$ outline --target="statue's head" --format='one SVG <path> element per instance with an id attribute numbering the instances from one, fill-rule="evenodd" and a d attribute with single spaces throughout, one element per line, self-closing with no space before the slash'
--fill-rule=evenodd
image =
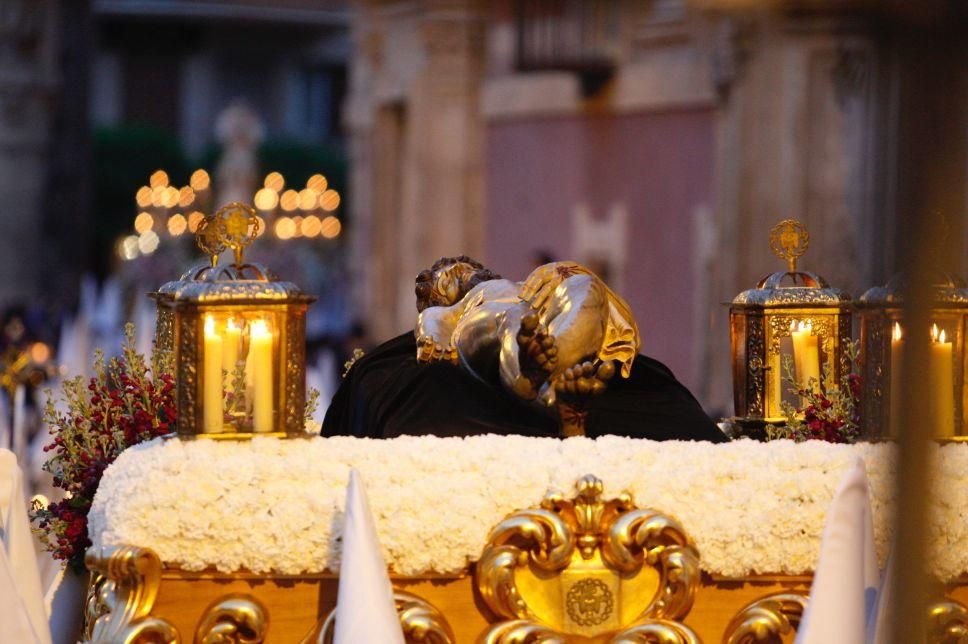
<path id="1" fill-rule="evenodd" d="M 415 289 L 418 312 L 432 306 L 450 306 L 457 303 L 475 286 L 483 282 L 500 278 L 500 276 L 490 271 L 477 261 L 464 255 L 455 257 L 444 257 L 435 262 L 431 268 L 421 271 L 417 276 Z"/>

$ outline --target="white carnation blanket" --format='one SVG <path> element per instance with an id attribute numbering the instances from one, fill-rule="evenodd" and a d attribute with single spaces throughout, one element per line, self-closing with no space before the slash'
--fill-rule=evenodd
<path id="1" fill-rule="evenodd" d="M 95 546 L 125 543 L 153 548 L 167 564 L 189 570 L 214 569 L 295 574 L 338 569 L 340 525 L 349 467 L 356 466 L 363 476 L 388 564 L 398 574 L 457 573 L 478 557 L 490 529 L 512 511 L 536 505 L 551 487 L 570 493 L 578 477 L 591 472 L 603 480 L 607 498 L 629 489 L 639 507 L 651 507 L 675 516 L 697 543 L 705 572 L 734 577 L 757 573 L 797 574 L 811 571 L 817 558 L 826 509 L 840 479 L 858 455 L 865 459 L 871 484 L 878 554 L 883 562 L 889 543 L 893 448 L 887 444 L 833 445 L 813 441 L 801 444 L 780 441 L 764 444 L 745 440 L 722 445 L 637 440 L 619 437 L 555 439 L 484 436 L 467 438 L 403 437 L 391 440 L 341 438 L 294 440 L 259 438 L 244 442 L 157 440 L 129 449 L 105 472 L 90 515 L 90 533 Z M 935 448 L 937 480 L 929 532 L 935 554 L 933 572 L 946 581 L 968 571 L 968 444 L 955 444 Z"/>

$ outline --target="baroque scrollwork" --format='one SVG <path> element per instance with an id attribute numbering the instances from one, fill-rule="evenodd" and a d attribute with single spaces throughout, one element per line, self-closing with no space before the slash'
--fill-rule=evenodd
<path id="1" fill-rule="evenodd" d="M 456 640 L 452 628 L 442 613 L 428 601 L 412 593 L 396 590 L 393 594 L 401 626 L 406 642 L 411 643 L 417 642 L 431 644 L 454 644 Z M 336 609 L 334 608 L 316 624 L 312 630 L 302 639 L 301 644 L 328 644 L 332 642 L 335 632 Z"/>
<path id="2" fill-rule="evenodd" d="M 284 402 L 286 432 L 291 435 L 298 435 L 304 433 L 304 411 L 306 396 L 306 386 L 304 374 L 305 356 L 305 315 L 290 315 L 286 318 L 286 369 L 285 404 Z"/>
<path id="3" fill-rule="evenodd" d="M 763 316 L 750 315 L 747 320 L 747 339 L 746 354 L 749 358 L 747 363 L 746 398 L 746 415 L 761 416 L 766 413 L 764 400 L 765 384 L 764 362 L 765 350 L 765 336 Z"/>
<path id="4" fill-rule="evenodd" d="M 928 622 L 928 632 L 927 643 L 932 644 L 953 644 L 968 641 L 968 607 L 956 601 L 950 600 L 943 600 L 933 604 L 929 607 Z"/>
<path id="5" fill-rule="evenodd" d="M 218 599 L 205 610 L 197 626 L 194 640 L 196 644 L 260 644 L 265 640 L 269 626 L 268 612 L 262 603 L 254 596 L 242 594 L 233 594 Z"/>
<path id="6" fill-rule="evenodd" d="M 177 379 L 178 431 L 182 434 L 194 434 L 196 430 L 197 363 L 198 343 L 197 321 L 193 316 L 181 315 L 179 319 L 179 324 L 177 340 L 179 357 Z"/>
<path id="7" fill-rule="evenodd" d="M 456 640 L 453 631 L 443 614 L 434 606 L 419 596 L 403 591 L 395 591 L 394 597 L 405 638 L 409 642 L 425 642 L 429 644 L 453 644 Z"/>
<path id="8" fill-rule="evenodd" d="M 616 635 L 610 640 L 610 644 L 701 644 L 701 639 L 688 627 L 673 621 L 656 619 L 624 630 Z"/>
<path id="9" fill-rule="evenodd" d="M 567 644 L 567 639 L 560 633 L 551 628 L 527 619 L 500 622 L 490 629 L 481 640 L 481 644 Z"/>
<path id="10" fill-rule="evenodd" d="M 791 325 L 800 322 L 809 323 L 813 329 L 813 334 L 822 339 L 825 353 L 829 353 L 834 347 L 834 330 L 832 322 L 833 315 L 795 315 L 791 316 L 781 315 L 770 315 L 770 355 L 778 354 L 780 350 L 780 340 L 791 335 Z"/>
<path id="11" fill-rule="evenodd" d="M 577 494 L 569 500 L 557 492 L 547 494 L 540 507 L 522 510 L 511 515 L 493 529 L 476 568 L 476 587 L 485 604 L 502 620 L 489 628 L 482 641 L 488 644 L 519 642 L 566 642 L 571 635 L 611 637 L 610 642 L 699 642 L 691 629 L 677 622 L 690 611 L 699 581 L 699 552 L 679 524 L 673 519 L 653 510 L 636 508 L 630 493 L 605 501 L 602 480 L 587 474 L 576 483 Z M 561 597 L 551 600 L 559 603 L 563 624 L 528 602 L 534 591 L 524 592 L 519 576 L 536 570 L 541 579 L 562 578 Z M 620 579 L 633 579 L 648 566 L 658 572 L 658 589 L 649 596 L 621 596 Z M 616 607 L 638 601 L 632 616 L 620 617 Z"/>
<path id="12" fill-rule="evenodd" d="M 87 567 L 102 578 L 95 598 L 89 598 L 88 604 L 89 612 L 98 615 L 92 624 L 88 624 L 90 644 L 134 644 L 151 643 L 178 644 L 181 640 L 178 632 L 170 622 L 151 615 L 160 583 L 161 563 L 156 553 L 149 549 L 123 545 L 89 550 L 85 560 Z"/>
<path id="13" fill-rule="evenodd" d="M 784 636 L 794 633 L 798 627 L 807 603 L 807 597 L 793 593 L 776 593 L 761 598 L 745 606 L 731 621 L 727 627 L 723 639 L 724 644 L 752 644 L 756 642 L 763 642 L 769 644 L 781 644 Z"/>
<path id="14" fill-rule="evenodd" d="M 620 516 L 612 525 L 602 551 L 604 559 L 623 572 L 631 572 L 651 562 L 660 570 L 660 591 L 644 609 L 640 618 L 657 618 L 680 619 L 689 613 L 700 581 L 699 562 L 699 553 L 680 525 L 672 518 L 651 510 L 637 510 Z"/>

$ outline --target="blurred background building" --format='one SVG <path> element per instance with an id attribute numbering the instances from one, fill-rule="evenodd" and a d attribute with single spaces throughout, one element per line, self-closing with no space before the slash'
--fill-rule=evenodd
<path id="1" fill-rule="evenodd" d="M 337 2 L 316 0 L 0 0 L 0 307 L 18 307 L 36 336 L 55 343 L 62 317 L 77 307 L 81 275 L 125 277 L 127 301 L 180 270 L 188 240 L 159 229 L 160 251 L 125 260 L 125 241 L 140 210 L 135 194 L 159 168 L 175 188 L 204 168 L 215 184 L 228 146 L 217 125 L 228 109 L 241 106 L 253 116 L 254 194 L 275 170 L 286 184 L 264 200 L 273 266 L 323 295 L 317 335 L 344 353 L 350 344 L 379 341 L 413 327 L 413 276 L 442 255 L 471 254 L 504 276 L 519 279 L 548 259 L 574 259 L 592 267 L 630 301 L 642 329 L 643 351 L 667 363 L 713 414 L 731 411 L 726 302 L 779 264 L 768 250 L 767 231 L 780 218 L 800 218 L 812 232 L 805 266 L 855 294 L 889 277 L 906 209 L 927 206 L 943 212 L 953 244 L 944 253 L 957 272 L 966 273 L 965 187 L 967 138 L 963 38 L 964 7 L 946 2 L 667 0 L 430 0 Z M 917 201 L 925 139 L 961 140 L 953 154 L 935 156 L 951 189 L 940 203 Z M 318 173 L 342 200 L 322 213 L 283 209 L 283 190 L 299 190 Z M 294 235 L 303 217 L 333 217 L 329 235 Z M 178 260 L 148 270 L 162 255 Z M 922 113 L 945 115 L 923 124 Z"/>
<path id="2" fill-rule="evenodd" d="M 946 3 L 784 2 L 548 0 L 478 2 L 451 0 L 419 2 L 362 2 L 355 13 L 346 122 L 350 143 L 358 302 L 377 335 L 386 336 L 413 323 L 412 275 L 438 256 L 467 251 L 500 273 L 520 279 L 543 257 L 574 259 L 594 267 L 631 303 L 642 330 L 644 351 L 666 362 L 712 412 L 730 409 L 727 318 L 723 304 L 779 265 L 768 249 L 767 231 L 778 219 L 800 218 L 811 231 L 811 251 L 803 264 L 854 294 L 887 279 L 904 199 L 904 133 L 916 97 L 940 90 L 913 82 L 909 40 L 937 30 Z M 959 269 L 965 269 L 964 198 L 946 208 Z M 956 77 L 947 99 L 964 100 L 964 53 L 937 53 Z M 951 171 L 964 195 L 965 146 Z M 964 139 L 958 121 L 944 125 Z"/>

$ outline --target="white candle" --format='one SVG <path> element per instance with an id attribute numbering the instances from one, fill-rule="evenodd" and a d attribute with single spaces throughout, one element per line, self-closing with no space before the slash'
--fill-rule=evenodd
<path id="1" fill-rule="evenodd" d="M 204 325 L 203 385 L 203 432 L 208 433 L 220 433 L 223 429 L 223 384 L 222 380 L 223 342 L 222 337 L 215 331 L 215 319 L 210 315 L 206 315 Z"/>
<path id="2" fill-rule="evenodd" d="M 811 388 L 815 391 L 819 391 L 820 370 L 818 337 L 812 335 L 812 324 L 801 321 L 795 326 L 791 322 L 791 333 L 793 341 L 795 366 L 797 381 L 805 388 Z M 815 381 L 810 383 L 811 378 Z"/>
<path id="3" fill-rule="evenodd" d="M 250 325 L 250 344 L 248 361 L 251 371 L 253 382 L 253 432 L 270 432 L 273 428 L 273 387 L 272 334 L 268 328 L 265 320 L 255 320 Z"/>
<path id="4" fill-rule="evenodd" d="M 236 368 L 239 358 L 239 352 L 241 341 L 241 327 L 237 326 L 233 318 L 229 318 L 226 325 L 225 334 L 223 340 L 222 369 L 227 373 L 226 378 L 226 389 L 231 391 L 233 382 L 232 375 Z"/>
<path id="5" fill-rule="evenodd" d="M 901 387 L 902 379 L 903 334 L 902 329 L 898 322 L 895 322 L 892 332 L 891 349 L 891 359 L 890 372 L 891 376 L 890 389 L 890 416 L 889 421 L 890 433 L 891 437 L 899 437 L 900 408 L 902 397 Z"/>
<path id="6" fill-rule="evenodd" d="M 954 402 L 952 358 L 952 343 L 946 341 L 945 330 L 938 330 L 936 323 L 932 328 L 932 338 L 929 367 L 931 395 L 932 399 L 931 416 L 933 435 L 939 438 L 951 437 L 954 433 Z"/>

